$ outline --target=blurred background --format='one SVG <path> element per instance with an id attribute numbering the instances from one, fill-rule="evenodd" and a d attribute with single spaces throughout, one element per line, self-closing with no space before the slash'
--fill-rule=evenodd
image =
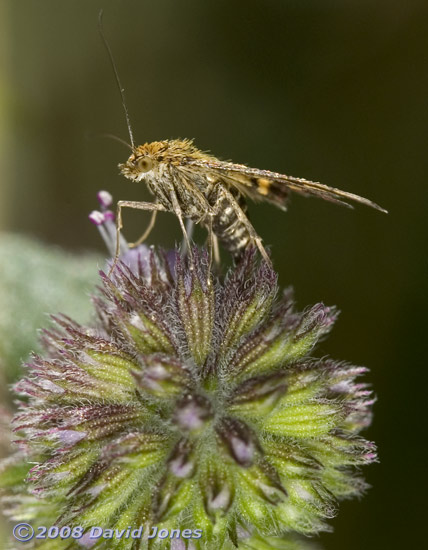
<path id="1" fill-rule="evenodd" d="M 364 471 L 372 488 L 362 500 L 343 503 L 337 518 L 332 521 L 334 532 L 320 537 L 326 550 L 419 548 L 426 500 L 422 484 L 426 477 L 426 434 L 422 406 L 426 401 L 426 363 L 427 257 L 427 187 L 428 68 L 428 5 L 425 1 L 363 0 L 212 0 L 156 0 L 75 0 L 66 3 L 55 0 L 2 0 L 0 4 L 0 230 L 30 236 L 70 252 L 105 251 L 97 232 L 86 217 L 95 206 L 98 189 L 108 189 L 116 199 L 151 200 L 144 186 L 119 177 L 117 165 L 129 156 L 126 147 L 99 136 L 107 132 L 128 140 L 120 97 L 97 28 L 98 10 L 104 8 L 104 26 L 124 85 L 136 142 L 178 137 L 195 138 L 197 146 L 222 158 L 318 181 L 368 197 L 389 210 L 389 216 L 360 206 L 352 211 L 318 200 L 294 196 L 287 214 L 266 205 L 249 205 L 252 222 L 271 249 L 282 286 L 294 285 L 299 308 L 320 301 L 338 306 L 342 312 L 336 327 L 317 352 L 371 367 L 369 377 L 378 397 L 373 425 L 365 435 L 379 444 L 380 463 Z M 160 214 L 150 242 L 170 246 L 181 236 L 172 214 Z M 131 241 L 138 237 L 148 221 L 148 213 L 125 211 L 125 236 Z M 0 259 L 1 271 L 15 254 L 26 253 L 18 244 Z M 13 285 L 5 290 L 11 295 L 18 290 Z"/>

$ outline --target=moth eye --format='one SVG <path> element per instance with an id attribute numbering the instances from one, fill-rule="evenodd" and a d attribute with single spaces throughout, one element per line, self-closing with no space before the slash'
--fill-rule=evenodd
<path id="1" fill-rule="evenodd" d="M 153 167 L 154 166 L 154 162 L 148 157 L 141 157 L 137 162 L 137 168 L 142 172 L 146 172 L 150 171 Z"/>

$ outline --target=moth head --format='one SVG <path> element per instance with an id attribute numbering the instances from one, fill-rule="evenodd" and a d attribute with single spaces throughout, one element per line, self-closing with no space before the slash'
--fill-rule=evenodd
<path id="1" fill-rule="evenodd" d="M 152 157 L 144 152 L 140 152 L 137 150 L 131 154 L 126 163 L 119 164 L 119 169 L 124 176 L 134 181 L 141 181 L 147 176 L 151 174 L 156 167 L 157 163 Z"/>

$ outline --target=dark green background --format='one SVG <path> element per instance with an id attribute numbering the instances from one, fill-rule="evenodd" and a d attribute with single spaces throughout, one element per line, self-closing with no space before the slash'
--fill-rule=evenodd
<path id="1" fill-rule="evenodd" d="M 425 537 L 426 422 L 421 410 L 426 401 L 426 325 L 427 237 L 426 233 L 428 92 L 428 4 L 423 1 L 334 0 L 184 1 L 3 0 L 1 8 L 1 61 L 2 229 L 28 233 L 75 250 L 102 247 L 96 231 L 87 221 L 87 213 L 95 207 L 95 193 L 101 188 L 109 189 L 117 199 L 150 199 L 147 190 L 120 177 L 116 165 L 128 156 L 125 147 L 96 135 L 106 131 L 128 139 L 115 80 L 97 31 L 98 10 L 104 8 L 105 31 L 113 49 L 125 90 L 137 142 L 176 137 L 194 137 L 198 146 L 224 158 L 324 182 L 371 198 L 389 210 L 389 216 L 361 207 L 351 211 L 314 199 L 293 198 L 288 214 L 261 204 L 249 209 L 255 226 L 271 249 L 283 285 L 294 284 L 299 307 L 322 300 L 343 310 L 336 328 L 317 351 L 371 367 L 370 379 L 378 396 L 373 425 L 367 435 L 379 444 L 380 464 L 365 469 L 372 488 L 362 500 L 343 503 L 332 533 L 321 537 L 327 550 L 420 548 Z M 170 246 L 181 235 L 173 215 L 161 215 L 151 241 Z M 148 215 L 126 211 L 125 234 L 131 240 L 139 235 Z"/>

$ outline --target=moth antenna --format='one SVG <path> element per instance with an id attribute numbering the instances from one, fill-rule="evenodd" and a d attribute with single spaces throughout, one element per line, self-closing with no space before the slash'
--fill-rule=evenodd
<path id="1" fill-rule="evenodd" d="M 122 104 L 124 111 L 130 139 L 131 145 L 131 149 L 134 150 L 135 146 L 129 115 L 126 103 L 124 89 L 122 86 L 112 52 L 108 42 L 104 34 L 103 27 L 102 16 L 103 18 L 103 10 L 100 9 L 98 23 L 99 21 L 99 32 L 104 44 L 108 54 L 110 62 L 112 66 L 114 73 L 116 82 L 121 96 Z"/>
<path id="2" fill-rule="evenodd" d="M 134 147 L 126 141 L 119 137 L 115 135 L 108 133 L 102 133 L 97 135 L 101 136 L 99 137 L 104 137 L 115 140 L 116 141 L 124 145 L 132 151 L 134 151 Z"/>

